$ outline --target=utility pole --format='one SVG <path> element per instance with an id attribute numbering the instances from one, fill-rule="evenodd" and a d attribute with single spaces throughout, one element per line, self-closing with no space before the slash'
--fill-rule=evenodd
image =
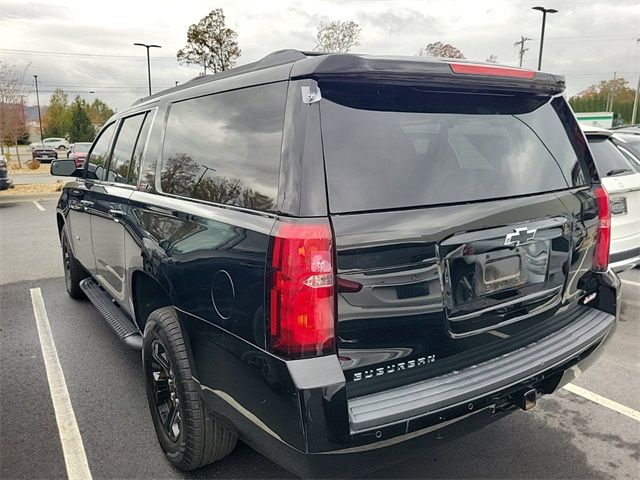
<path id="1" fill-rule="evenodd" d="M 39 100 L 38 79 L 38 75 L 34 75 L 35 80 L 36 94 L 37 98 L 38 116 L 39 122 L 39 126 L 41 137 L 41 143 L 43 143 L 43 139 L 44 140 L 42 127 L 41 112 Z"/>
<path id="2" fill-rule="evenodd" d="M 522 68 L 523 60 L 524 53 L 530 49 L 528 48 L 524 48 L 525 42 L 531 40 L 531 38 L 521 36 L 521 40 L 517 42 L 514 43 L 514 46 L 520 46 L 519 53 L 519 67 Z"/>
<path id="3" fill-rule="evenodd" d="M 24 95 L 20 94 L 21 102 L 22 117 L 22 121 L 25 125 L 26 123 L 25 111 L 24 100 Z"/>
<path id="4" fill-rule="evenodd" d="M 631 124 L 634 125 L 636 122 L 636 117 L 638 105 L 638 101 L 640 94 L 640 74 L 639 72 L 638 81 L 638 82 L 635 94 L 633 107 Z M 636 39 L 638 46 L 640 46 L 640 37 Z"/>
<path id="5" fill-rule="evenodd" d="M 605 109 L 606 112 L 612 111 L 615 92 L 615 81 L 617 76 L 617 72 L 614 72 L 613 78 L 613 82 L 607 96 L 607 100 L 606 104 Z"/>

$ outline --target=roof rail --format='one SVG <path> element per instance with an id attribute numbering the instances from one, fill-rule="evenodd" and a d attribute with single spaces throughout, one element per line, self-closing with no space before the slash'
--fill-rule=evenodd
<path id="1" fill-rule="evenodd" d="M 303 51 L 292 49 L 282 49 L 269 54 L 257 61 L 218 73 L 211 75 L 203 75 L 195 77 L 180 85 L 162 91 L 146 97 L 141 98 L 133 102 L 132 106 L 169 93 L 174 92 L 203 83 L 259 70 L 267 68 L 290 63 L 313 56 L 325 55 L 324 53 L 316 52 Z"/>

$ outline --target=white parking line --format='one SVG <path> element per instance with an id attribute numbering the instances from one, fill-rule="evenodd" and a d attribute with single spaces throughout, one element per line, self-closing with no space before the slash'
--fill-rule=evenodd
<path id="1" fill-rule="evenodd" d="M 37 328 L 56 419 L 68 476 L 69 480 L 92 479 L 83 444 L 69 396 L 66 383 L 53 338 L 42 295 L 40 288 L 30 288 L 33 309 L 36 320 Z"/>
<path id="2" fill-rule="evenodd" d="M 567 384 L 562 388 L 574 394 L 582 397 L 633 419 L 640 422 L 640 412 L 590 391 L 573 384 Z"/>
<path id="3" fill-rule="evenodd" d="M 637 282 L 625 279 L 621 279 L 622 282 L 627 284 L 635 286 L 640 287 L 640 282 Z"/>
<path id="4" fill-rule="evenodd" d="M 33 200 L 33 204 L 41 211 L 45 211 L 46 210 L 37 200 Z"/>

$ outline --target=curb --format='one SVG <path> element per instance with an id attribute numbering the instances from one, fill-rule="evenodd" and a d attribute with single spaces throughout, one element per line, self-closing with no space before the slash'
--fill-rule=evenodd
<path id="1" fill-rule="evenodd" d="M 11 195 L 4 195 L 0 196 L 0 204 L 5 203 L 27 202 L 40 199 L 44 200 L 48 199 L 57 198 L 60 196 L 61 192 L 55 192 L 51 193 L 35 193 Z"/>

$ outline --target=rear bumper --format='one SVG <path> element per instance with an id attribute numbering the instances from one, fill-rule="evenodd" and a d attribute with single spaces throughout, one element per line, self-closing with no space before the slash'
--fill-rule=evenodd
<path id="1" fill-rule="evenodd" d="M 510 414 L 519 410 L 525 392 L 535 389 L 540 396 L 551 393 L 572 381 L 600 355 L 603 346 L 615 328 L 615 316 L 601 312 L 602 315 L 589 315 L 584 324 L 593 327 L 582 329 L 582 351 L 573 353 L 560 364 L 550 367 L 533 362 L 529 366 L 536 373 L 526 375 L 508 386 L 479 396 L 472 393 L 462 402 L 393 423 L 360 432 L 351 432 L 341 446 L 334 438 L 333 449 L 324 451 L 309 451 L 317 439 L 309 438 L 310 432 L 319 432 L 318 425 L 309 425 L 311 419 L 330 418 L 330 392 L 325 392 L 325 403 L 314 404 L 312 390 L 298 390 L 301 403 L 301 417 L 291 421 L 307 423 L 307 451 L 291 445 L 231 398 L 221 398 L 221 392 L 207 391 L 205 396 L 207 405 L 217 403 L 220 407 L 220 399 L 234 406 L 235 414 L 232 422 L 239 431 L 242 440 L 278 464 L 304 478 L 337 476 L 341 478 L 361 476 L 387 466 L 406 460 L 477 430 Z M 324 432 L 331 440 L 330 427 L 324 426 Z M 308 410 L 313 405 L 316 411 Z"/>
<path id="2" fill-rule="evenodd" d="M 450 409 L 463 404 L 470 411 L 476 408 L 475 401 L 509 389 L 531 379 L 537 378 L 544 372 L 548 372 L 567 362 L 569 359 L 576 358 L 606 337 L 615 323 L 615 317 L 599 310 L 584 307 L 584 311 L 568 326 L 532 344 L 498 358 L 459 371 L 398 388 L 354 399 L 349 402 L 349 418 L 352 432 L 360 432 L 427 414 L 432 415 L 444 409 Z M 406 420 L 406 429 L 410 429 L 415 420 Z"/>
<path id="3" fill-rule="evenodd" d="M 345 379 L 336 356 L 332 356 L 285 362 L 269 356 L 270 367 L 252 379 L 233 368 L 232 383 L 216 389 L 201 385 L 203 399 L 208 409 L 225 419 L 237 429 L 242 440 L 275 462 L 303 477 L 358 476 L 423 452 L 427 449 L 472 432 L 518 409 L 522 405 L 524 393 L 533 389 L 540 395 L 550 394 L 572 380 L 598 357 L 606 341 L 615 329 L 619 310 L 620 280 L 610 271 L 598 275 L 599 293 L 594 308 L 583 306 L 571 310 L 577 315 L 574 321 L 549 336 L 510 354 L 461 371 L 378 394 L 347 399 Z"/>
<path id="4" fill-rule="evenodd" d="M 10 188 L 13 184 L 13 182 L 11 178 L 4 177 L 6 178 L 0 178 L 0 190 L 4 190 Z"/>
<path id="5" fill-rule="evenodd" d="M 610 267 L 614 272 L 619 273 L 626 270 L 630 269 L 640 264 L 640 247 L 639 247 L 628 250 L 619 252 L 611 253 L 610 258 Z"/>

